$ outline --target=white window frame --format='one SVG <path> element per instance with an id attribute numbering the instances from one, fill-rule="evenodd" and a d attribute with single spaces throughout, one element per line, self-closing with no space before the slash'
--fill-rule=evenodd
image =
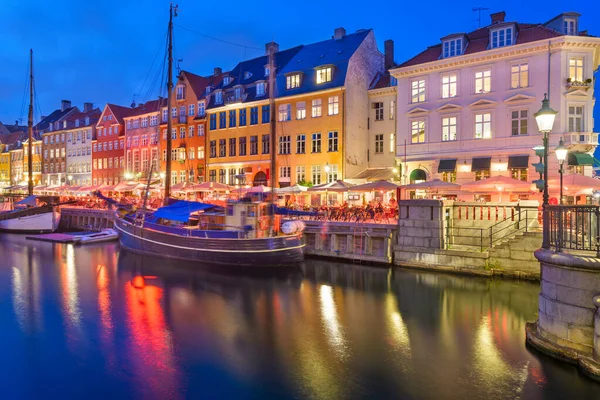
<path id="1" fill-rule="evenodd" d="M 583 56 L 570 56 L 569 59 L 569 71 L 568 69 L 569 77 L 572 82 L 582 82 L 585 80 L 584 73 L 584 66 L 585 64 Z"/>
<path id="2" fill-rule="evenodd" d="M 322 116 L 322 99 L 318 98 L 320 99 L 313 99 L 312 102 L 312 110 L 311 114 L 312 118 L 317 118 Z"/>
<path id="3" fill-rule="evenodd" d="M 330 66 L 326 66 L 328 67 L 323 67 L 317 68 L 316 73 L 316 84 L 322 84 L 333 81 L 332 80 L 332 67 Z"/>
<path id="4" fill-rule="evenodd" d="M 568 124 L 567 129 L 568 127 L 568 132 L 585 132 L 585 106 L 582 104 L 568 104 L 567 108 L 568 116 L 568 121 L 567 119 Z M 581 113 L 575 112 L 581 107 Z M 579 119 L 579 128 L 577 128 L 577 122 Z"/>
<path id="5" fill-rule="evenodd" d="M 300 74 L 294 74 L 286 76 L 286 87 L 288 90 L 300 87 L 301 81 Z"/>
<path id="6" fill-rule="evenodd" d="M 492 89 L 491 85 L 492 73 L 491 68 L 486 68 L 476 71 L 474 75 L 475 81 L 475 94 L 486 93 L 490 93 Z"/>
<path id="7" fill-rule="evenodd" d="M 521 136 L 528 135 L 530 127 L 529 124 L 529 110 L 525 108 L 521 108 L 517 109 L 510 109 L 510 123 L 511 137 L 516 137 Z M 517 121 L 517 133 L 513 133 L 513 122 Z M 526 122 L 525 127 L 526 132 L 524 134 L 522 131 L 523 126 L 522 122 L 524 121 Z M 527 113 L 524 117 L 522 113 L 524 111 Z M 514 114 L 514 113 L 517 113 L 516 118 Z"/>
<path id="8" fill-rule="evenodd" d="M 525 88 L 529 86 L 529 67 L 527 61 L 522 63 L 514 64 L 510 66 L 510 88 L 513 89 L 521 88 Z"/>
<path id="9" fill-rule="evenodd" d="M 474 114 L 474 139 L 491 139 L 493 136 L 493 128 L 492 124 L 493 120 L 493 116 L 491 111 L 483 111 Z M 486 127 L 489 133 L 486 136 Z"/>
<path id="10" fill-rule="evenodd" d="M 513 26 L 509 26 L 503 28 L 497 29 L 490 31 L 490 49 L 498 48 L 503 47 L 509 46 L 513 44 L 515 40 L 515 30 Z"/>
<path id="11" fill-rule="evenodd" d="M 462 42 L 462 38 L 456 38 L 444 41 L 443 46 L 443 58 L 446 58 L 455 56 L 462 55 L 463 49 Z"/>
<path id="12" fill-rule="evenodd" d="M 296 118 L 297 120 L 301 120 L 306 119 L 306 103 L 305 101 L 301 101 L 296 103 Z"/>
<path id="13" fill-rule="evenodd" d="M 441 117 L 442 135 L 442 141 L 444 142 L 453 141 L 457 141 L 458 137 L 458 116 L 454 115 L 446 115 Z"/>
<path id="14" fill-rule="evenodd" d="M 425 78 L 418 78 L 411 81 L 411 103 L 420 103 L 426 101 L 426 90 L 427 84 Z"/>
<path id="15" fill-rule="evenodd" d="M 330 96 L 328 99 L 328 115 L 338 115 L 339 113 L 339 96 L 335 95 L 336 96 Z"/>
<path id="16" fill-rule="evenodd" d="M 445 99 L 450 98 L 455 98 L 458 94 L 458 77 L 457 73 L 450 73 L 441 76 L 441 86 L 442 84 L 441 93 L 441 97 Z"/>

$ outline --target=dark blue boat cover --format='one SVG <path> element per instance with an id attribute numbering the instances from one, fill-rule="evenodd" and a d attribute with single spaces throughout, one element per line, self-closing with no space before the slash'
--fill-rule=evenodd
<path id="1" fill-rule="evenodd" d="M 186 222 L 189 220 L 190 214 L 195 212 L 214 208 L 216 205 L 190 201 L 180 200 L 168 206 L 162 207 L 152 214 L 156 217 L 176 221 Z"/>

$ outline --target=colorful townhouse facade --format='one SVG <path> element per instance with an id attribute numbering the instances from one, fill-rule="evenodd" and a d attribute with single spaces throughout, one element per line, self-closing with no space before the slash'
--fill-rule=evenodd
<path id="1" fill-rule="evenodd" d="M 72 107 L 71 102 L 67 100 L 62 100 L 60 108 L 53 111 L 50 115 L 42 117 L 40 122 L 34 126 L 34 132 L 40 135 L 42 142 L 42 183 L 49 186 L 59 186 L 67 184 L 66 155 L 66 135 L 65 130 L 67 127 L 66 118 L 70 115 L 79 111 L 77 107 Z"/>
<path id="2" fill-rule="evenodd" d="M 34 186 L 42 184 L 42 151 L 43 143 L 36 133 L 33 133 L 32 144 L 32 178 Z M 23 141 L 22 149 L 23 157 L 22 155 L 23 164 L 22 168 L 23 174 L 23 180 L 28 180 L 29 174 L 29 137 Z"/>
<path id="3" fill-rule="evenodd" d="M 92 185 L 115 185 L 124 180 L 125 154 L 125 123 L 124 118 L 130 115 L 133 110 L 130 108 L 108 103 L 104 108 L 96 125 L 96 140 L 92 142 Z"/>
<path id="4" fill-rule="evenodd" d="M 83 111 L 79 112 L 75 112 L 66 118 L 67 126 L 65 130 L 66 138 L 66 165 L 67 181 L 69 185 L 81 186 L 92 184 L 92 143 L 96 136 L 96 125 L 99 119 L 101 112 L 99 108 L 94 108 L 92 103 L 84 103 Z"/>
<path id="5" fill-rule="evenodd" d="M 128 180 L 146 180 L 150 171 L 157 177 L 160 173 L 160 120 L 163 108 L 166 104 L 166 99 L 160 98 L 132 107 L 131 113 L 126 117 L 124 117 L 125 125 L 125 178 Z"/>
<path id="6" fill-rule="evenodd" d="M 209 96 L 208 111 L 209 128 L 208 149 L 208 179 L 232 185 L 239 183 L 239 176 L 245 176 L 244 183 L 255 185 L 270 185 L 273 178 L 278 188 L 296 184 L 318 184 L 341 179 L 352 179 L 367 167 L 368 101 L 366 91 L 376 74 L 384 72 L 384 56 L 378 50 L 372 30 L 361 30 L 348 35 L 343 28 L 338 28 L 331 39 L 280 51 L 276 43 L 267 43 L 264 56 L 239 63 Z M 275 67 L 274 114 L 276 119 L 275 156 L 271 149 L 271 115 L 269 93 L 269 57 L 272 53 Z M 271 159 L 274 155 L 276 162 L 276 171 L 271 171 Z"/>
<path id="7" fill-rule="evenodd" d="M 172 127 L 171 138 L 172 142 L 171 161 L 171 185 L 183 182 L 193 182 L 200 183 L 205 181 L 207 156 L 206 151 L 207 111 L 207 102 L 210 97 L 211 91 L 220 84 L 225 75 L 220 68 L 215 68 L 213 75 L 204 77 L 185 71 L 181 71 L 174 88 L 172 108 L 170 114 L 165 105 L 162 112 L 161 134 L 162 170 L 166 169 L 166 162 L 167 118 L 172 118 Z"/>
<path id="8" fill-rule="evenodd" d="M 502 175 L 529 182 L 539 178 L 531 164 L 539 161 L 532 148 L 542 144 L 542 134 L 538 132 L 534 113 L 541 108 L 543 96 L 548 93 L 550 107 L 558 112 L 550 137 L 549 178 L 558 177 L 558 163 L 552 152 L 562 138 L 569 149 L 567 173 L 592 174 L 593 152 L 598 144 L 598 134 L 593 131 L 593 113 L 594 100 L 593 73 L 600 63 L 600 38 L 590 36 L 579 28 L 579 13 L 563 13 L 545 23 L 523 23 L 506 20 L 504 11 L 491 15 L 491 24 L 469 33 L 456 33 L 445 36 L 439 42 L 390 71 L 398 81 L 396 157 L 402 171 L 402 183 L 416 182 L 438 178 L 452 182 L 464 183 L 497 175 Z M 559 188 L 551 186 L 551 196 L 556 197 Z"/>
<path id="9" fill-rule="evenodd" d="M 0 123 L 0 187 L 7 187 L 12 185 L 11 174 L 12 167 L 11 166 L 11 155 L 10 150 L 21 145 L 20 144 L 27 136 L 27 127 L 19 124 L 17 120 L 14 125 L 4 124 Z"/>

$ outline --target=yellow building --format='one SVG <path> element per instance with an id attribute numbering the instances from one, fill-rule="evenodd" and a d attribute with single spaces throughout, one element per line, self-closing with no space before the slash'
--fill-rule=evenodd
<path id="1" fill-rule="evenodd" d="M 318 184 L 341 179 L 352 179 L 367 167 L 369 104 L 367 90 L 375 75 L 383 71 L 383 56 L 378 50 L 372 30 L 362 30 L 346 35 L 344 28 L 337 28 L 332 39 L 281 51 L 276 43 L 267 43 L 265 56 L 239 63 L 210 95 L 207 110 L 209 117 L 208 160 L 209 180 L 232 184 L 238 183 L 237 174 L 245 174 L 246 182 L 253 185 L 271 185 L 271 141 L 269 95 L 269 55 L 273 54 L 275 73 L 274 102 L 276 123 L 276 164 L 275 187 L 284 187 L 296 184 Z"/>
<path id="2" fill-rule="evenodd" d="M 0 187 L 5 187 L 10 186 L 11 182 L 11 161 L 10 154 L 8 150 L 8 145 L 3 145 L 2 143 L 0 153 Z"/>

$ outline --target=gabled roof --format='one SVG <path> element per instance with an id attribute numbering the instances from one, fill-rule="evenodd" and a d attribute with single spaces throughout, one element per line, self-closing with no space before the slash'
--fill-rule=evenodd
<path id="1" fill-rule="evenodd" d="M 388 70 L 387 70 L 383 72 L 378 72 L 373 79 L 369 87 L 369 90 L 386 88 L 387 87 L 391 87 L 391 76 Z"/>
<path id="2" fill-rule="evenodd" d="M 135 107 L 131 108 L 131 110 L 128 115 L 123 118 L 128 118 L 145 114 L 148 114 L 154 112 L 160 112 L 162 108 L 167 105 L 167 99 L 161 97 L 158 99 L 149 101 L 143 104 L 140 104 Z"/>
<path id="3" fill-rule="evenodd" d="M 346 74 L 350 59 L 372 30 L 367 30 L 360 30 L 355 33 L 348 34 L 338 39 L 331 39 L 303 46 L 292 58 L 292 59 L 279 70 L 277 76 L 277 88 L 279 89 L 276 97 L 288 96 L 306 93 L 319 90 L 325 90 L 345 86 Z M 330 65 L 334 66 L 332 81 L 322 84 L 316 84 L 316 67 Z M 300 71 L 302 75 L 300 87 L 288 90 L 286 88 L 286 74 Z"/>
<path id="4" fill-rule="evenodd" d="M 120 106 L 115 104 L 107 103 L 106 107 L 110 108 L 111 111 L 114 116 L 120 124 L 123 124 L 124 122 L 123 118 L 128 116 L 132 114 L 132 109 L 128 107 Z"/>
<path id="5" fill-rule="evenodd" d="M 43 132 L 48 129 L 51 123 L 57 122 L 74 110 L 77 110 L 77 107 L 69 107 L 64 110 L 58 109 L 54 111 L 49 115 L 41 120 L 38 124 L 33 126 L 34 132 Z"/>
<path id="6" fill-rule="evenodd" d="M 541 24 L 529 24 L 513 22 L 503 22 L 504 25 L 515 24 L 517 32 L 516 45 L 521 44 L 563 36 L 563 34 Z M 473 54 L 484 51 L 489 49 L 490 31 L 500 26 L 497 24 L 493 24 L 479 29 L 466 34 L 468 42 L 463 55 Z M 399 65 L 398 68 L 423 64 L 441 59 L 442 53 L 442 43 L 430 47 L 412 58 Z"/>
<path id="7" fill-rule="evenodd" d="M 82 112 L 78 110 L 68 115 L 64 120 L 67 121 L 67 127 L 62 129 L 70 129 L 77 128 L 76 121 L 79 120 L 80 122 L 78 127 L 90 126 L 95 125 L 98 121 L 102 113 L 100 109 L 96 108 L 86 112 Z M 89 124 L 85 125 L 85 119 L 89 116 Z"/>

